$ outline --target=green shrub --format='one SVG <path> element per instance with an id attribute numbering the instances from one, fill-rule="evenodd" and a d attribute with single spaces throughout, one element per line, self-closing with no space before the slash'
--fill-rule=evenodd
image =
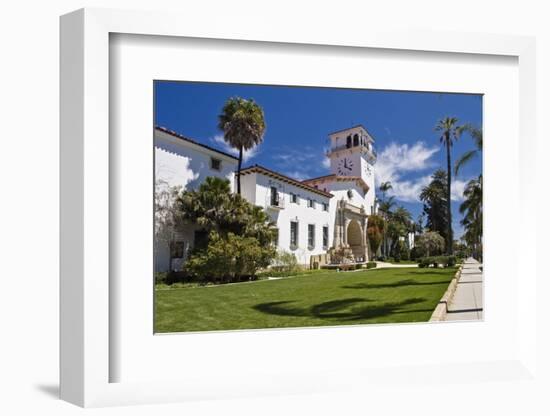
<path id="1" fill-rule="evenodd" d="M 370 262 L 367 262 L 366 267 L 367 269 L 376 268 L 377 265 L 376 262 L 372 261 L 368 261 Z"/>
<path id="2" fill-rule="evenodd" d="M 181 271 L 169 271 L 171 272 L 167 272 L 165 281 L 163 282 L 168 285 L 172 285 L 176 283 L 184 283 L 187 279 L 188 275 L 185 272 Z"/>
<path id="3" fill-rule="evenodd" d="M 419 267 L 439 267 L 439 265 L 443 265 L 443 267 L 454 267 L 456 264 L 456 256 L 433 256 L 431 257 L 423 257 L 418 259 Z"/>
<path id="4" fill-rule="evenodd" d="M 166 283 L 168 272 L 155 272 L 154 277 L 155 275 L 155 285 L 160 284 L 166 284 Z"/>
<path id="5" fill-rule="evenodd" d="M 418 260 L 419 266 L 421 268 L 429 267 L 431 263 L 430 261 L 431 259 L 427 257 L 423 257 Z"/>
<path id="6" fill-rule="evenodd" d="M 361 264 L 355 264 L 355 268 L 356 270 L 358 269 L 362 269 L 363 267 L 363 265 Z"/>
<path id="7" fill-rule="evenodd" d="M 341 271 L 345 271 L 352 270 L 356 267 L 355 266 L 354 264 L 342 264 L 338 266 Z"/>
<path id="8" fill-rule="evenodd" d="M 420 259 L 423 255 L 424 254 L 420 248 L 416 246 L 410 250 L 410 260 L 411 260 L 415 261 Z"/>
<path id="9" fill-rule="evenodd" d="M 262 246 L 256 237 L 244 237 L 229 233 L 224 238 L 215 232 L 210 232 L 208 246 L 204 249 L 193 253 L 185 265 L 184 272 L 202 282 L 210 281 L 217 282 L 229 282 L 254 279 L 258 270 L 268 266 L 275 255 L 275 249 L 271 244 Z"/>
<path id="10" fill-rule="evenodd" d="M 275 257 L 271 265 L 271 269 L 278 272 L 293 272 L 300 269 L 296 257 L 293 253 L 283 250 L 277 252 Z"/>
<path id="11" fill-rule="evenodd" d="M 448 256 L 445 265 L 447 267 L 454 267 L 456 265 L 457 261 L 457 260 L 456 256 Z"/>

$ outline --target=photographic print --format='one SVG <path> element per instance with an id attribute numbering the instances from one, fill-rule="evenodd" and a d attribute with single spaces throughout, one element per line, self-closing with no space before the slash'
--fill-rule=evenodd
<path id="1" fill-rule="evenodd" d="M 162 333 L 471 320 L 483 320 L 482 94 L 474 94 L 192 82 L 154 81 L 155 244 L 154 249 L 155 333 Z"/>

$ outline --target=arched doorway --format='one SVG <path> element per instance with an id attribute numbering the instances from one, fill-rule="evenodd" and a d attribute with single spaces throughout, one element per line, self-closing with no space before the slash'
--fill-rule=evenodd
<path id="1" fill-rule="evenodd" d="M 351 220 L 348 226 L 347 231 L 347 242 L 351 247 L 356 246 L 361 246 L 363 241 L 362 236 L 362 232 L 360 224 L 357 220 Z"/>
<path id="2" fill-rule="evenodd" d="M 347 230 L 347 242 L 351 250 L 356 261 L 361 262 L 366 261 L 366 254 L 363 237 L 362 228 L 360 224 L 357 220 L 351 220 L 348 225 Z"/>

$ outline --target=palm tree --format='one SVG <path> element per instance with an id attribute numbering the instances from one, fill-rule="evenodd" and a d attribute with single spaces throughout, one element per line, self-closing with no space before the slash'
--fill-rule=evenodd
<path id="1" fill-rule="evenodd" d="M 385 181 L 380 184 L 379 189 L 382 193 L 382 197 L 381 201 L 379 205 L 379 209 L 384 212 L 383 218 L 386 223 L 384 227 L 383 236 L 383 242 L 382 246 L 383 250 L 383 255 L 386 256 L 387 254 L 387 224 L 392 207 L 395 206 L 394 198 L 392 197 L 386 200 L 386 192 L 393 189 L 392 185 L 390 181 Z"/>
<path id="2" fill-rule="evenodd" d="M 396 205 L 394 196 L 390 196 L 382 201 L 379 206 L 379 210 L 383 212 L 382 217 L 384 218 L 385 224 L 383 238 L 384 243 L 383 244 L 383 255 L 387 257 L 388 251 L 388 246 L 387 231 L 389 223 L 391 219 L 392 214 L 392 210 Z"/>
<path id="3" fill-rule="evenodd" d="M 426 216 L 426 228 L 432 231 L 436 231 L 448 241 L 447 235 L 449 227 L 448 228 L 447 193 L 447 175 L 445 171 L 441 169 L 438 169 L 432 174 L 430 183 L 422 189 L 419 198 L 424 204 L 423 212 Z"/>
<path id="4" fill-rule="evenodd" d="M 474 141 L 476 148 L 466 152 L 460 156 L 458 160 L 455 163 L 454 171 L 455 177 L 461 168 L 468 163 L 473 159 L 482 152 L 482 144 L 483 138 L 481 129 L 478 128 L 470 124 L 463 125 L 463 131 L 467 131 L 470 135 Z"/>
<path id="5" fill-rule="evenodd" d="M 389 190 L 393 189 L 392 185 L 390 181 L 385 181 L 387 182 L 382 182 L 379 187 L 379 188 L 383 195 L 383 199 L 385 202 L 386 198 L 386 192 Z"/>
<path id="6" fill-rule="evenodd" d="M 469 181 L 464 191 L 464 200 L 459 208 L 460 213 L 464 215 L 464 216 L 461 222 L 465 229 L 465 233 L 464 238 L 472 247 L 476 257 L 481 261 L 482 231 L 482 216 L 483 212 L 482 207 L 482 177 L 480 174 L 479 177 Z"/>
<path id="7" fill-rule="evenodd" d="M 451 255 L 453 251 L 452 219 L 451 206 L 451 148 L 453 144 L 453 140 L 457 141 L 464 127 L 458 125 L 458 119 L 455 117 L 446 117 L 440 120 L 439 120 L 435 127 L 435 131 L 441 132 L 440 141 L 445 147 L 447 155 L 447 207 L 448 219 L 447 242 L 447 254 Z"/>
<path id="8" fill-rule="evenodd" d="M 237 193 L 241 194 L 241 188 L 240 175 L 242 166 L 243 152 L 252 148 L 262 142 L 266 126 L 265 123 L 264 113 L 261 107 L 251 99 L 247 100 L 239 97 L 232 97 L 226 101 L 219 117 L 218 127 L 224 134 L 224 140 L 239 151 L 237 177 Z"/>

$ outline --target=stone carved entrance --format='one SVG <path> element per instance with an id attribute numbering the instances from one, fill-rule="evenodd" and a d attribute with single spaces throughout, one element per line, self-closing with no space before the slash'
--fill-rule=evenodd
<path id="1" fill-rule="evenodd" d="M 349 221 L 347 228 L 347 240 L 349 247 L 352 251 L 355 261 L 366 261 L 365 252 L 365 243 L 363 234 L 363 230 L 358 220 L 354 219 Z"/>
<path id="2" fill-rule="evenodd" d="M 368 250 L 366 234 L 367 215 L 364 209 L 350 204 L 344 200 L 338 201 L 335 221 L 334 236 L 334 245 L 331 251 L 331 262 L 336 263 L 346 263 L 363 262 L 368 261 Z"/>

